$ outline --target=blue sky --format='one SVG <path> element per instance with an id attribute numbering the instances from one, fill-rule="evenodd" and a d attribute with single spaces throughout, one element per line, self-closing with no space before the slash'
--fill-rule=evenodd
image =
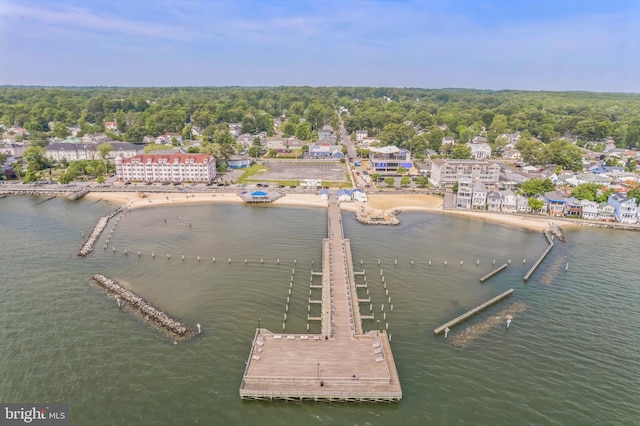
<path id="1" fill-rule="evenodd" d="M 292 85 L 329 86 L 382 86 L 435 88 L 454 87 L 494 89 L 615 91 L 640 93 L 640 0 L 377 0 L 365 1 L 241 0 L 106 0 L 0 0 L 0 84 L 43 85 L 165 86 Z"/>

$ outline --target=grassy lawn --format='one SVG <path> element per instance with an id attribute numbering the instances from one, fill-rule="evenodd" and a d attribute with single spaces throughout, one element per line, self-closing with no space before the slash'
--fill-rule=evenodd
<path id="1" fill-rule="evenodd" d="M 163 144 L 149 144 L 144 146 L 144 152 L 148 154 L 150 152 L 156 150 L 171 150 L 175 147 L 171 146 L 167 146 Z"/>
<path id="2" fill-rule="evenodd" d="M 258 174 L 264 170 L 269 171 L 271 170 L 263 165 L 254 164 L 249 167 L 244 169 L 243 174 L 235 181 L 238 183 L 247 183 L 259 181 L 251 179 L 253 175 L 254 176 Z"/>

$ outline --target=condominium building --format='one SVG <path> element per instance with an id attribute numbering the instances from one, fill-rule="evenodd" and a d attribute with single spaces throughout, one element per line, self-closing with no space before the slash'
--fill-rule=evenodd
<path id="1" fill-rule="evenodd" d="M 216 175 L 216 168 L 214 156 L 203 154 L 190 154 L 172 153 L 170 154 L 143 154 L 125 159 L 119 157 L 115 159 L 117 179 L 129 181 L 164 182 L 212 182 Z"/>
<path id="2" fill-rule="evenodd" d="M 499 181 L 500 166 L 494 163 L 484 161 L 464 160 L 434 159 L 431 165 L 431 172 L 430 179 L 432 184 L 441 189 L 451 189 L 454 184 L 459 179 L 463 177 L 471 178 L 472 182 L 481 181 L 488 187 L 496 187 Z"/>

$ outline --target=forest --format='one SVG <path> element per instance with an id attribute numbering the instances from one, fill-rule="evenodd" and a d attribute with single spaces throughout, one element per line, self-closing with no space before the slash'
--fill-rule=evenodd
<path id="1" fill-rule="evenodd" d="M 640 95 L 618 93 L 500 91 L 460 89 L 379 88 L 369 87 L 173 87 L 151 88 L 89 87 L 25 87 L 1 86 L 0 91 L 0 122 L 7 128 L 15 125 L 27 129 L 34 144 L 46 145 L 48 137 L 64 138 L 69 135 L 68 127 L 77 123 L 81 128 L 80 134 L 105 132 L 104 122 L 113 121 L 117 122 L 117 132 L 106 133 L 114 139 L 140 143 L 145 135 L 155 136 L 171 132 L 181 134 L 184 140 L 192 139 L 195 125 L 203 143 L 214 142 L 231 143 L 220 124 L 241 123 L 243 133 L 255 134 L 265 132 L 270 136 L 274 134 L 274 120 L 279 120 L 282 135 L 312 141 L 325 123 L 337 128 L 341 117 L 349 133 L 362 129 L 379 138 L 381 145 L 392 144 L 406 148 L 419 157 L 429 149 L 439 152 L 442 148 L 441 141 L 444 136 L 450 136 L 463 143 L 480 134 L 484 135 L 495 151 L 504 143 L 498 136 L 504 133 L 521 132 L 525 143 L 534 146 L 524 146 L 530 153 L 543 152 L 546 146 L 563 138 L 597 149 L 600 142 L 611 136 L 618 147 L 636 149 L 640 147 Z"/>

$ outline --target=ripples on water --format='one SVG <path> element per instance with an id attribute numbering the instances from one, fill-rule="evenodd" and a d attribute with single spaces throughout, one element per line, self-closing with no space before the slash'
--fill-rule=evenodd
<path id="1" fill-rule="evenodd" d="M 344 213 L 345 233 L 351 240 L 356 268 L 365 268 L 375 315 L 381 319 L 380 306 L 385 303 L 392 345 L 405 396 L 400 405 L 241 402 L 237 393 L 255 326 L 281 331 L 291 273 L 295 269 L 287 331 L 305 332 L 311 261 L 319 266 L 322 239 L 326 234 L 326 211 L 319 209 L 254 207 L 233 205 L 180 206 L 135 210 L 121 219 L 108 250 L 103 250 L 104 235 L 91 255 L 81 260 L 74 255 L 98 217 L 115 208 L 107 203 L 69 202 L 58 198 L 36 206 L 40 199 L 23 197 L 0 199 L 0 401 L 70 401 L 74 424 L 329 424 L 637 424 L 640 418 L 640 332 L 640 292 L 637 285 L 637 233 L 584 229 L 567 231 L 568 244 L 558 244 L 526 285 L 521 278 L 547 245 L 540 234 L 440 214 L 402 213 L 399 227 L 371 227 L 358 224 L 350 213 Z M 186 344 L 174 345 L 88 284 L 87 278 L 96 272 L 112 276 L 162 309 L 192 325 L 202 323 L 204 334 Z M 464 349 L 455 348 L 441 337 L 433 337 L 433 328 L 512 286 L 516 290 L 509 303 L 527 303 L 528 309 L 515 317 L 508 332 L 495 326 Z M 477 279 L 494 268 L 493 258 L 498 266 L 512 258 L 509 269 L 482 285 Z M 498 305 L 460 327 L 478 324 L 500 311 Z M 380 273 L 384 276 L 395 311 L 390 312 Z M 364 321 L 366 330 L 378 327 L 374 321 Z"/>

